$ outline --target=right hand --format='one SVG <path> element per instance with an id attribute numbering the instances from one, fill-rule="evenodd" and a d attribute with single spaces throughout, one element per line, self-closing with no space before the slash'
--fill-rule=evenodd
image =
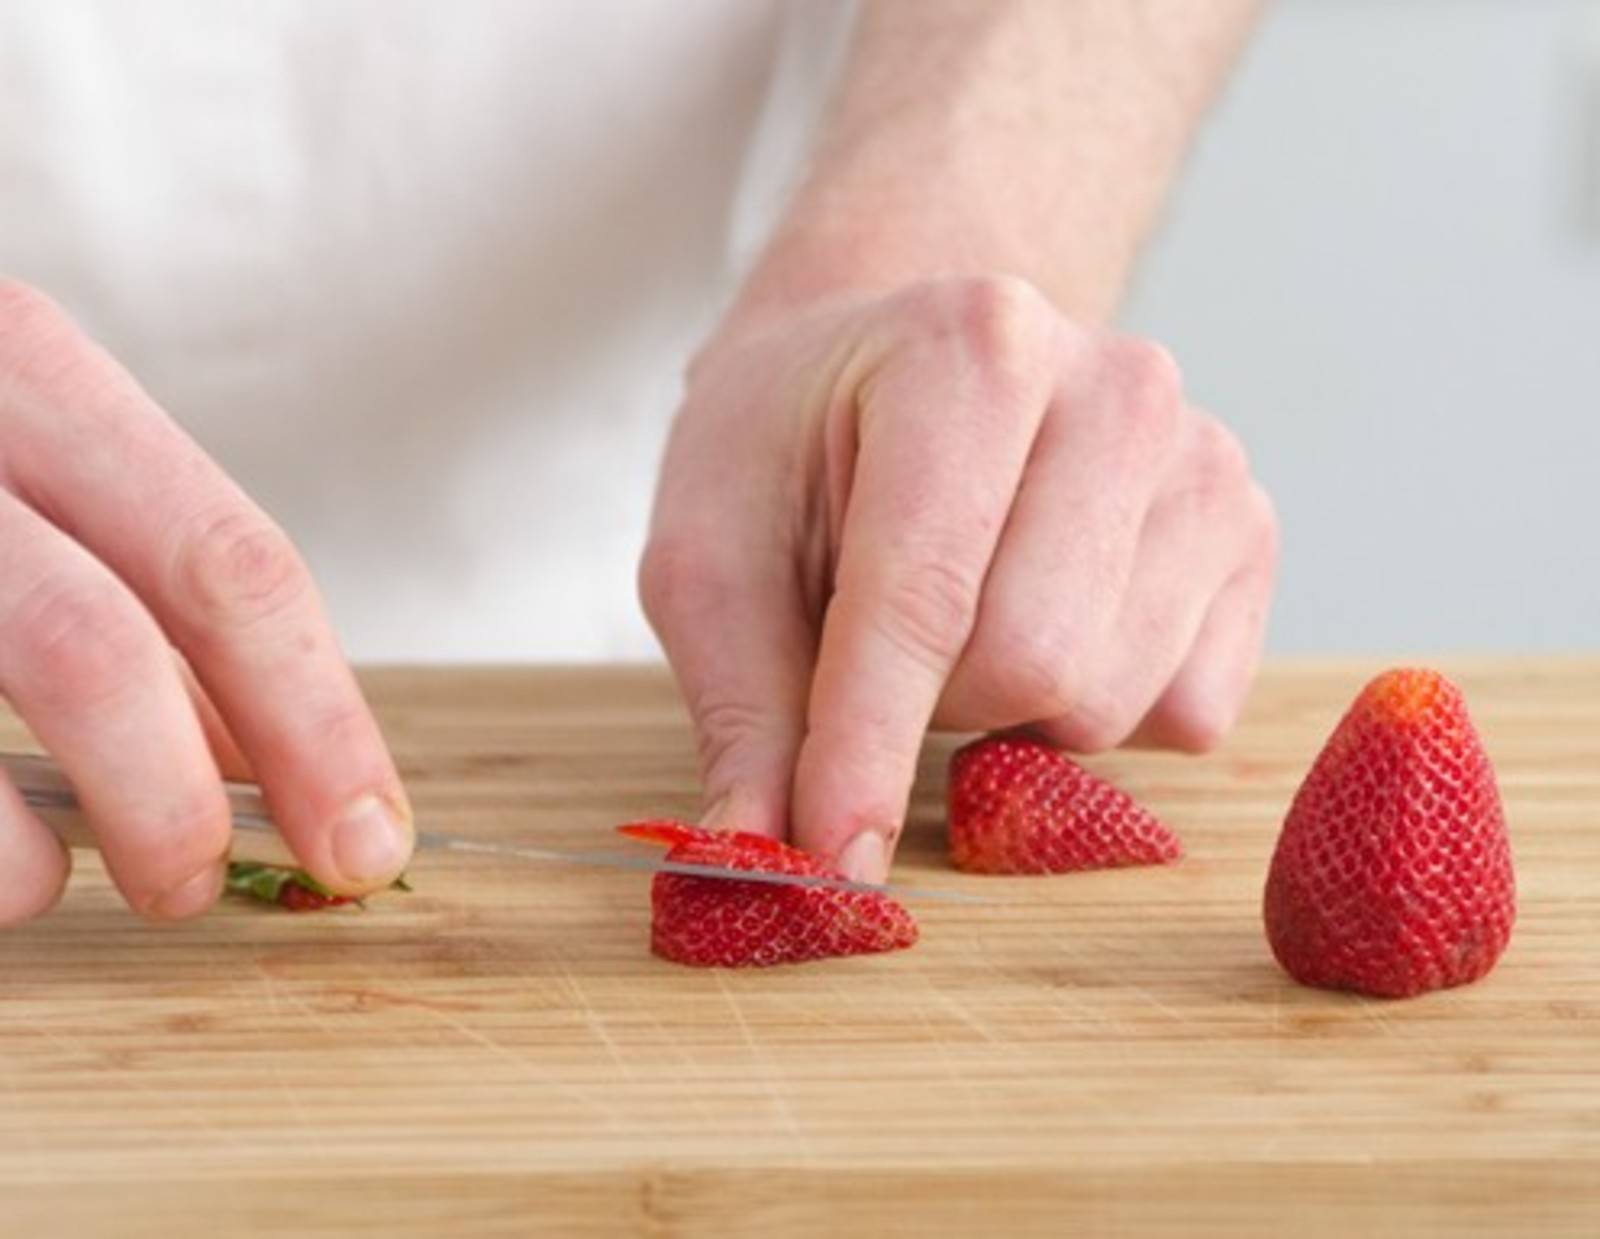
<path id="1" fill-rule="evenodd" d="M 410 812 L 395 765 L 336 641 L 309 573 L 287 537 L 151 399 L 47 297 L 16 281 L 0 280 L 0 691 L 64 770 L 80 797 L 112 878 L 133 909 L 156 920 L 181 919 L 207 909 L 221 890 L 231 825 L 218 763 L 258 779 L 287 842 L 310 874 L 340 893 L 359 894 L 379 888 L 401 872 L 413 843 Z M 54 905 L 69 873 L 69 854 L 8 781 L 0 780 L 0 926 L 27 920 Z"/>

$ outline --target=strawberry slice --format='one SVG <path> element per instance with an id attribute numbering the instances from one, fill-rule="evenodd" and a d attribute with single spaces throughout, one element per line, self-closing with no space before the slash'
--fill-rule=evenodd
<path id="1" fill-rule="evenodd" d="M 1495 774 L 1458 688 L 1434 670 L 1396 668 L 1369 683 L 1333 731 L 1294 798 L 1275 849 L 1263 900 L 1268 944 L 1287 972 L 1306 985 L 1402 998 L 1479 979 L 1494 966 L 1508 943 L 1515 915 L 1515 887 L 1510 848 Z"/>
<path id="2" fill-rule="evenodd" d="M 658 873 L 652 883 L 652 950 L 661 957 L 690 966 L 730 968 L 764 966 L 903 949 L 917 941 L 917 926 L 909 911 L 893 899 L 878 892 L 788 886 Z M 767 837 L 743 832 L 712 831 L 674 820 L 655 820 L 618 826 L 620 834 L 669 846 L 669 860 L 756 872 L 831 877 L 843 876 L 806 853 Z"/>
<path id="3" fill-rule="evenodd" d="M 949 771 L 949 845 L 952 862 L 960 869 L 985 874 L 1047 874 L 1165 863 L 1183 855 L 1179 838 L 1123 791 L 1087 771 L 1059 751 L 1021 735 L 1000 735 L 979 739 L 954 752 Z"/>

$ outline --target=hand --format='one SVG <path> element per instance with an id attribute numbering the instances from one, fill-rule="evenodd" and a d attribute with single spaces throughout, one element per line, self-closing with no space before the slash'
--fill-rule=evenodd
<path id="1" fill-rule="evenodd" d="M 20 283 L 0 281 L 0 690 L 66 771 L 93 823 L 107 868 L 131 906 L 154 919 L 183 918 L 208 908 L 221 888 L 231 826 L 217 758 L 258 777 L 288 842 L 311 874 L 341 893 L 360 893 L 382 886 L 403 867 L 411 846 L 409 811 L 395 767 L 336 643 L 307 570 L 286 537 L 119 368 L 42 295 Z M 0 925 L 22 921 L 53 905 L 68 875 L 69 855 L 8 782 L 0 781 Z"/>
<path id="2" fill-rule="evenodd" d="M 864 880 L 883 877 L 904 813 L 926 727 L 983 730 L 1030 724 L 1062 747 L 1092 751 L 1130 741 L 1200 751 L 1231 727 L 1257 663 L 1277 560 L 1276 518 L 1237 441 L 1217 420 L 1185 404 L 1174 362 L 1156 345 L 1075 327 L 1026 283 L 1005 277 L 922 282 L 883 296 L 851 298 L 726 325 L 694 361 L 663 465 L 652 531 L 641 565 L 641 598 L 679 679 L 699 739 L 708 821 L 792 838 Z"/>

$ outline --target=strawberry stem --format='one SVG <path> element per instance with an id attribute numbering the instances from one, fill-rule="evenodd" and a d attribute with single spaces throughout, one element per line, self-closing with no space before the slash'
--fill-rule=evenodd
<path id="1" fill-rule="evenodd" d="M 337 894 L 303 870 L 254 862 L 229 861 L 225 887 L 228 892 L 283 907 L 301 908 L 349 903 L 365 906 L 363 901 Z M 391 888 L 409 892 L 412 888 L 402 874 L 391 884 Z"/>

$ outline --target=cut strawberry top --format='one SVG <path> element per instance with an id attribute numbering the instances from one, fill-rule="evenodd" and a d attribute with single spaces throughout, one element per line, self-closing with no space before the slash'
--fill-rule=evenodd
<path id="1" fill-rule="evenodd" d="M 758 860 L 769 857 L 779 872 L 821 872 L 817 860 L 808 854 L 767 836 L 741 831 L 714 831 L 674 819 L 652 819 L 623 825 L 616 828 L 623 835 L 643 841 L 661 844 L 674 848 L 696 845 L 714 848 L 746 862 L 729 867 L 751 869 L 765 868 Z"/>

